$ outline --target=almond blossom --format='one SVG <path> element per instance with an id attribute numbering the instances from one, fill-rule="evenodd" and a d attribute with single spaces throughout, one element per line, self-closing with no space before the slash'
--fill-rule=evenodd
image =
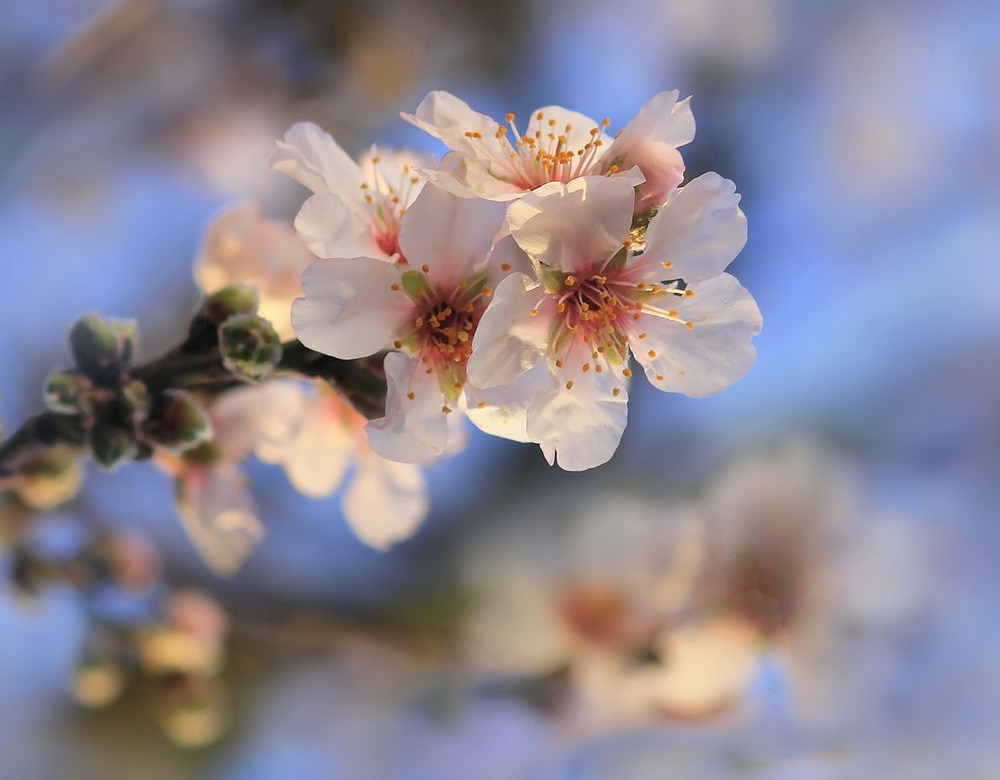
<path id="1" fill-rule="evenodd" d="M 410 463 L 426 462 L 445 453 L 449 439 L 448 415 L 466 406 L 486 408 L 490 403 L 466 387 L 466 368 L 475 331 L 497 283 L 507 273 L 528 268 L 528 261 L 508 236 L 493 244 L 503 224 L 504 206 L 489 201 L 462 199 L 435 187 L 425 188 L 405 215 L 399 241 L 406 263 L 389 264 L 375 257 L 331 258 L 315 261 L 303 275 L 304 296 L 292 304 L 292 323 L 298 337 L 307 347 L 341 359 L 359 359 L 389 348 L 384 364 L 388 386 L 385 417 L 369 422 L 367 429 L 372 448 L 384 457 Z"/>
<path id="2" fill-rule="evenodd" d="M 210 293 L 231 285 L 252 285 L 258 292 L 258 314 L 271 322 L 283 342 L 293 338 L 290 320 L 290 302 L 300 291 L 299 280 L 303 271 L 314 258 L 292 228 L 281 222 L 262 218 L 258 204 L 244 203 L 227 208 L 208 225 L 194 268 L 195 280 L 202 291 Z"/>
<path id="3" fill-rule="evenodd" d="M 272 166 L 315 193 L 306 200 L 295 219 L 295 227 L 308 248 L 318 257 L 345 257 L 364 256 L 387 260 L 398 259 L 400 252 L 398 240 L 401 216 L 419 193 L 424 182 L 414 171 L 431 164 L 432 158 L 412 152 L 384 152 L 373 146 L 356 162 L 325 132 L 313 123 L 304 122 L 292 125 L 272 157 Z"/>
<path id="4" fill-rule="evenodd" d="M 608 119 L 597 122 L 581 114 L 553 105 L 533 111 L 522 134 L 515 122 L 515 114 L 508 113 L 503 124 L 470 108 L 467 104 L 448 92 L 432 91 L 420 102 L 413 115 L 402 113 L 401 117 L 444 142 L 458 156 L 460 164 L 447 165 L 438 170 L 420 170 L 438 185 L 462 196 L 511 201 L 550 182 L 566 182 L 587 175 L 619 176 L 638 188 L 634 207 L 637 214 L 659 205 L 682 181 L 685 166 L 677 148 L 692 141 L 696 127 L 688 99 L 678 102 L 678 91 L 660 92 L 645 104 L 634 119 L 613 138 L 607 135 Z"/>
<path id="5" fill-rule="evenodd" d="M 279 446 L 268 446 L 258 450 L 260 459 L 281 465 L 293 486 L 304 495 L 318 499 L 332 495 L 340 486 L 350 468 L 354 469 L 342 496 L 341 507 L 345 520 L 359 539 L 371 547 L 382 550 L 411 536 L 426 516 L 429 506 L 426 484 L 419 468 L 410 464 L 396 462 L 377 455 L 368 444 L 364 429 L 367 420 L 323 382 L 314 382 L 311 396 L 306 398 L 296 433 Z"/>
<path id="6" fill-rule="evenodd" d="M 648 224 L 643 253 L 632 252 L 630 238 L 634 198 L 631 183 L 621 178 L 587 177 L 543 186 L 510 206 L 507 220 L 514 240 L 534 262 L 533 274 L 511 273 L 499 286 L 477 329 L 468 366 L 469 380 L 478 387 L 491 388 L 515 381 L 539 363 L 548 365 L 553 381 L 526 402 L 526 436 L 540 445 L 548 461 L 568 470 L 583 470 L 605 463 L 616 450 L 625 426 L 631 353 L 655 388 L 699 398 L 723 390 L 744 375 L 756 355 L 749 339 L 761 329 L 761 316 L 752 296 L 724 271 L 746 242 L 746 224 L 733 183 L 709 172 L 675 191 Z"/>

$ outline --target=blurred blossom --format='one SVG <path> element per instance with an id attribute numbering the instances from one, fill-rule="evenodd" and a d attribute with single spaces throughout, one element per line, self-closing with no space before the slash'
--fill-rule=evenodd
<path id="1" fill-rule="evenodd" d="M 293 338 L 290 320 L 290 303 L 300 292 L 301 273 L 313 258 L 291 227 L 280 221 L 263 219 L 258 205 L 246 203 L 227 208 L 206 228 L 204 242 L 195 261 L 194 273 L 199 289 L 208 293 L 233 285 L 243 284 L 253 286 L 258 292 L 258 314 L 271 322 L 283 342 Z"/>

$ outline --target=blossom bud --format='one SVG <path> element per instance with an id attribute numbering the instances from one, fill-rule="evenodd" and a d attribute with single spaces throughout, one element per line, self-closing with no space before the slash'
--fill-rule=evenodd
<path id="1" fill-rule="evenodd" d="M 258 305 L 258 293 L 255 287 L 247 285 L 233 285 L 221 289 L 207 297 L 196 316 L 217 327 L 234 315 L 256 313 Z"/>
<path id="2" fill-rule="evenodd" d="M 126 462 L 135 459 L 138 449 L 137 441 L 133 432 L 126 428 L 113 424 L 98 424 L 90 432 L 88 439 L 91 454 L 97 465 L 106 470 L 111 471 Z"/>
<path id="3" fill-rule="evenodd" d="M 137 331 L 134 321 L 105 320 L 95 313 L 80 318 L 70 330 L 69 341 L 71 350 L 79 370 L 99 383 L 105 378 L 125 368 L 131 361 L 137 342 Z"/>
<path id="4" fill-rule="evenodd" d="M 50 410 L 59 414 L 75 415 L 80 414 L 86 419 L 92 419 L 92 405 L 90 396 L 93 390 L 93 382 L 85 375 L 76 371 L 57 371 L 50 376 L 46 382 L 44 390 L 44 397 L 46 405 Z"/>
<path id="5" fill-rule="evenodd" d="M 145 443 L 175 454 L 186 452 L 212 437 L 211 423 L 206 412 L 189 394 L 179 390 L 173 389 L 164 392 L 157 400 L 141 428 L 141 435 Z"/>
<path id="6" fill-rule="evenodd" d="M 220 326 L 219 333 L 220 348 L 224 365 L 231 373 L 241 379 L 251 381 L 261 381 L 273 372 L 281 359 L 282 348 L 279 336 L 268 320 L 250 313 L 232 316 Z"/>
<path id="7" fill-rule="evenodd" d="M 103 632 L 95 632 L 90 636 L 74 670 L 71 685 L 71 692 L 75 700 L 82 705 L 91 708 L 99 708 L 109 705 L 119 697 L 125 687 L 126 675 L 118 650 L 110 635 Z"/>

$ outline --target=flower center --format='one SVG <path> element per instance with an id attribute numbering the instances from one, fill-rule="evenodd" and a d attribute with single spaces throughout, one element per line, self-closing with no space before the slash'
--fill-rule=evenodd
<path id="1" fill-rule="evenodd" d="M 370 165 L 367 180 L 360 185 L 364 200 L 369 209 L 372 236 L 377 246 L 388 256 L 397 256 L 397 263 L 405 262 L 399 246 L 399 236 L 402 216 L 415 196 L 414 187 L 420 180 L 406 164 L 400 166 L 398 176 L 388 176 L 382 158 L 374 156 L 367 161 Z"/>
<path id="2" fill-rule="evenodd" d="M 518 130 L 513 112 L 506 115 L 507 126 L 498 123 L 492 142 L 487 138 L 487 146 L 495 142 L 496 146 L 487 150 L 487 156 L 493 160 L 494 174 L 526 190 L 531 190 L 553 181 L 566 182 L 589 173 L 605 173 L 596 169 L 603 151 L 602 133 L 611 121 L 606 118 L 598 125 L 593 126 L 586 135 L 571 141 L 572 124 L 566 124 L 560 129 L 558 119 L 546 116 L 543 111 L 537 111 L 529 122 L 525 134 Z M 466 138 L 480 140 L 483 135 L 477 131 L 465 132 Z M 611 166 L 607 173 L 617 172 L 617 166 Z"/>
<path id="3" fill-rule="evenodd" d="M 472 339 L 491 292 L 485 285 L 485 273 L 461 281 L 449 295 L 440 294 L 432 288 L 425 275 L 429 269 L 425 264 L 419 271 L 409 271 L 402 275 L 401 285 L 394 285 L 394 289 L 403 289 L 415 304 L 418 313 L 402 336 L 393 343 L 396 349 L 405 349 L 417 357 L 427 374 L 437 373 L 441 392 L 451 401 L 456 401 L 466 382 L 466 365 L 472 351 Z"/>

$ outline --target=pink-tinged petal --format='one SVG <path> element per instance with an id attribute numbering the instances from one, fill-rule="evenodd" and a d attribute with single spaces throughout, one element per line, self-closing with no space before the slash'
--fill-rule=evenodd
<path id="1" fill-rule="evenodd" d="M 509 207 L 507 218 L 510 230 L 519 246 L 538 262 L 568 272 L 589 273 L 595 265 L 610 257 L 621 248 L 631 226 L 634 198 L 633 188 L 628 181 L 616 178 L 589 176 L 572 180 L 569 184 L 550 183 L 530 193 Z"/>
<path id="2" fill-rule="evenodd" d="M 269 452 L 262 459 L 282 466 L 291 484 L 303 495 L 316 499 L 325 498 L 337 490 L 351 461 L 357 453 L 359 447 L 367 447 L 362 430 L 363 418 L 336 395 L 334 391 L 319 383 L 315 383 L 315 393 L 305 407 L 301 423 L 296 435 L 283 449 Z"/>
<path id="3" fill-rule="evenodd" d="M 272 167 L 297 181 L 315 193 L 329 192 L 354 208 L 360 210 L 363 203 L 361 187 L 363 180 L 359 167 L 331 136 L 313 123 L 303 122 L 294 125 L 285 133 L 284 141 L 277 141 L 277 149 L 271 159 Z"/>
<path id="4" fill-rule="evenodd" d="M 688 288 L 694 293 L 691 297 L 679 297 L 672 304 L 681 323 L 647 313 L 634 325 L 645 334 L 644 339 L 632 334 L 631 343 L 636 360 L 643 365 L 647 377 L 653 386 L 664 391 L 678 392 L 691 397 L 703 397 L 725 389 L 742 377 L 749 369 L 755 358 L 755 350 L 750 339 L 760 331 L 762 324 L 761 314 L 753 298 L 731 275 L 724 273 Z M 690 331 L 685 325 L 684 320 L 691 323 Z"/>
<path id="5" fill-rule="evenodd" d="M 210 569 L 220 576 L 232 576 L 243 564 L 263 535 L 263 527 L 258 518 L 244 478 L 232 462 L 222 461 L 205 465 L 190 466 L 180 476 L 177 483 L 177 506 L 183 525 L 194 545 Z"/>
<path id="6" fill-rule="evenodd" d="M 650 222 L 646 234 L 646 252 L 636 260 L 635 268 L 649 268 L 650 279 L 682 278 L 690 284 L 717 276 L 728 266 L 744 246 L 747 235 L 746 219 L 738 206 L 740 198 L 733 183 L 714 173 L 707 173 L 675 191 Z"/>
<path id="7" fill-rule="evenodd" d="M 416 466 L 387 460 L 373 454 L 359 461 L 357 470 L 344 496 L 342 507 L 345 518 L 356 536 L 364 543 L 376 549 L 383 550 L 412 536 L 425 518 L 429 507 L 426 485 L 420 470 Z"/>
<path id="8" fill-rule="evenodd" d="M 625 127 L 615 140 L 608 153 L 608 159 L 613 160 L 619 154 L 625 152 L 636 144 L 645 141 L 665 144 L 675 148 L 690 143 L 695 135 L 695 121 L 690 106 L 690 97 L 678 102 L 679 92 L 674 90 L 659 93 L 644 104 L 636 115 Z"/>
<path id="9" fill-rule="evenodd" d="M 407 463 L 427 463 L 440 457 L 446 452 L 449 439 L 448 415 L 458 413 L 446 405 L 446 400 L 440 390 L 436 373 L 427 373 L 423 365 L 410 356 L 399 352 L 390 352 L 384 362 L 387 382 L 386 416 L 368 423 L 366 429 L 370 446 L 378 454 L 387 459 Z"/>
<path id="10" fill-rule="evenodd" d="M 482 155 L 483 141 L 493 140 L 499 126 L 498 122 L 486 115 L 473 110 L 463 101 L 446 91 L 432 91 L 418 105 L 413 115 L 401 113 L 401 118 L 442 141 L 451 149 L 462 152 L 474 158 Z M 473 136 L 477 132 L 482 136 L 478 139 Z"/>
<path id="11" fill-rule="evenodd" d="M 537 363 L 547 347 L 549 332 L 555 315 L 553 302 L 536 282 L 523 273 L 512 273 L 499 284 L 479 322 L 473 338 L 473 349 L 467 364 L 468 381 L 477 388 L 488 388 L 508 383 Z"/>
<path id="12" fill-rule="evenodd" d="M 495 237 L 503 221 L 505 208 L 501 203 L 458 197 L 437 187 L 425 187 L 403 216 L 400 237 L 400 247 L 409 264 L 414 267 L 428 266 L 427 278 L 441 293 L 450 293 L 459 282 L 485 266 Z"/>
<path id="13" fill-rule="evenodd" d="M 322 192 L 307 199 L 296 216 L 294 224 L 300 238 L 314 255 L 321 258 L 370 256 L 382 258 L 383 254 L 372 237 L 372 229 L 369 221 L 361 219 L 358 213 L 349 208 L 339 197 L 328 192 Z"/>
<path id="14" fill-rule="evenodd" d="M 536 394 L 554 392 L 556 380 L 545 363 L 539 362 L 531 369 L 521 374 L 508 383 L 487 389 L 478 389 L 467 383 L 465 388 L 467 403 L 466 416 L 478 428 L 488 434 L 519 442 L 531 442 L 527 432 L 527 409 Z"/>
<path id="15" fill-rule="evenodd" d="M 605 463 L 612 457 L 618 446 L 627 423 L 627 390 L 620 376 L 610 371 L 582 370 L 584 354 L 566 355 L 564 367 L 554 372 L 559 381 L 553 393 L 536 395 L 528 408 L 527 437 L 539 444 L 547 460 L 568 471 L 582 471 Z"/>
<path id="16" fill-rule="evenodd" d="M 291 319 L 295 333 L 303 344 L 322 353 L 343 359 L 355 359 L 373 354 L 392 344 L 396 331 L 412 316 L 412 304 L 404 292 L 392 289 L 393 284 L 398 286 L 399 271 L 394 265 L 374 258 L 361 257 L 349 259 L 320 259 L 309 265 L 302 278 L 304 297 L 293 301 Z"/>
<path id="17" fill-rule="evenodd" d="M 302 389 L 298 384 L 274 381 L 234 389 L 221 394 L 211 407 L 209 413 L 214 433 L 212 442 L 229 461 L 240 461 L 254 452 L 266 460 L 268 453 L 287 446 L 301 426 L 306 407 Z"/>

